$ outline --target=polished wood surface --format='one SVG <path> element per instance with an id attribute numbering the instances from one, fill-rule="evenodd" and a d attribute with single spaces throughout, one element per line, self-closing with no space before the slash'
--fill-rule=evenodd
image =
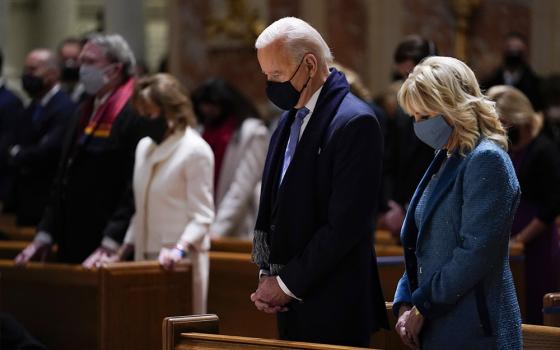
<path id="1" fill-rule="evenodd" d="M 556 327 L 552 327 L 542 326 L 523 324 L 522 327 L 523 345 L 523 349 L 530 350 L 556 350 L 560 349 L 560 328 Z"/>
<path id="2" fill-rule="evenodd" d="M 362 348 L 340 346 L 332 345 L 285 341 L 269 339 L 254 338 L 217 334 L 220 321 L 216 315 L 200 315 L 198 316 L 168 317 L 163 322 L 163 350 L 212 349 L 242 349 L 259 350 L 302 349 L 325 350 L 357 350 Z M 522 329 L 524 342 L 523 349 L 531 350 L 542 349 L 560 349 L 560 328 L 522 324 Z M 405 349 L 404 344 L 400 343 L 386 344 L 381 349 L 392 350 L 398 350 Z M 391 317 L 390 319 L 392 338 L 399 339 L 394 329 L 395 318 Z M 387 312 L 390 313 L 391 303 L 387 303 Z M 375 344 L 371 345 L 376 348 Z"/>
<path id="3" fill-rule="evenodd" d="M 15 267 L 12 261 L 0 261 L 0 310 L 11 314 L 48 348 L 60 350 L 71 349 L 153 349 L 161 347 L 161 321 L 164 317 L 176 314 L 189 314 L 192 310 L 190 297 L 191 275 L 190 265 L 182 264 L 173 272 L 163 271 L 157 262 L 132 262 L 111 264 L 97 270 L 87 270 L 75 265 L 30 263 L 25 267 Z"/>
<path id="4" fill-rule="evenodd" d="M 30 243 L 27 241 L 11 241 L 13 240 L 1 241 L 0 239 L 0 259 L 7 260 L 13 259 Z"/>
<path id="5" fill-rule="evenodd" d="M 549 293 L 544 296 L 543 301 L 543 322 L 545 326 L 549 326 L 560 327 L 560 291 L 555 293 Z"/>

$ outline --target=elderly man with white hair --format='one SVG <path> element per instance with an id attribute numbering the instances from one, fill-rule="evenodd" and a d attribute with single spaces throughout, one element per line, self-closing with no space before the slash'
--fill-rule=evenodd
<path id="1" fill-rule="evenodd" d="M 80 80 L 90 97 L 86 98 L 71 121 L 63 139 L 63 147 L 57 177 L 53 186 L 51 198 L 38 226 L 38 233 L 33 242 L 16 257 L 16 263 L 24 264 L 32 258 L 43 259 L 54 243 L 58 244 L 57 259 L 62 262 L 81 263 L 89 256 L 84 265 L 91 268 L 103 258 L 115 253 L 123 239 L 134 209 L 131 186 L 134 153 L 138 140 L 147 135 L 146 124 L 137 114 L 130 103 L 134 85 L 133 77 L 135 58 L 126 41 L 119 35 L 95 35 L 87 41 L 80 55 Z"/>
<path id="2" fill-rule="evenodd" d="M 382 148 L 383 141 L 378 121 L 369 107 L 351 93 L 345 76 L 332 67 L 332 53 L 319 33 L 307 23 L 292 16 L 275 21 L 261 33 L 255 44 L 259 63 L 267 80 L 266 93 L 273 103 L 285 110 L 271 139 L 264 171 L 259 212 L 254 234 L 253 259 L 260 269 L 258 289 L 250 297 L 259 310 L 277 314 L 279 333 L 281 339 L 368 347 L 371 332 L 388 327 L 384 299 L 380 286 L 372 237 L 381 174 Z"/>

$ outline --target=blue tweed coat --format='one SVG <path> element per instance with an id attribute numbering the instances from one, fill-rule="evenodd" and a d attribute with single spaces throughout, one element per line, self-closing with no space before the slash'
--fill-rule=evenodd
<path id="1" fill-rule="evenodd" d="M 522 349 L 520 313 L 509 263 L 508 244 L 512 222 L 520 196 L 519 184 L 508 154 L 490 140 L 482 139 L 472 151 L 464 156 L 454 153 L 446 162 L 426 202 L 420 228 L 415 225 L 414 212 L 419 200 L 431 178 L 438 170 L 446 155 L 444 150 L 438 153 L 420 183 L 411 201 L 401 233 L 405 256 L 406 270 L 398 284 L 394 299 L 393 312 L 397 313 L 402 302 L 415 305 L 426 318 L 421 335 L 422 349 Z"/>

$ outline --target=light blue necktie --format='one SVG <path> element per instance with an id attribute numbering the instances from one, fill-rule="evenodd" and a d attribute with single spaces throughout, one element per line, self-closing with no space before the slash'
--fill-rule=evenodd
<path id="1" fill-rule="evenodd" d="M 295 118 L 291 126 L 290 135 L 288 143 L 285 152 L 283 164 L 280 183 L 282 182 L 285 174 L 295 153 L 296 146 L 299 140 L 300 131 L 303 124 L 303 121 L 309 112 L 309 109 L 303 107 L 296 112 Z"/>

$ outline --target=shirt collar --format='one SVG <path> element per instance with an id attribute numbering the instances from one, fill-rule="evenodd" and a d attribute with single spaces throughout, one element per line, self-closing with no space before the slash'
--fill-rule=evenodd
<path id="1" fill-rule="evenodd" d="M 315 108 L 321 91 L 322 91 L 323 85 L 311 96 L 311 97 L 307 103 L 306 102 L 305 106 L 309 111 L 309 115 L 312 114 Z"/>
<path id="2" fill-rule="evenodd" d="M 45 107 L 53 97 L 55 94 L 59 92 L 60 88 L 60 84 L 57 84 L 46 93 L 40 101 L 40 105 L 43 107 Z"/>
<path id="3" fill-rule="evenodd" d="M 94 109 L 96 109 L 100 106 L 104 104 L 106 102 L 113 92 L 113 90 L 108 92 L 101 97 L 100 98 L 96 97 L 94 101 Z"/>

